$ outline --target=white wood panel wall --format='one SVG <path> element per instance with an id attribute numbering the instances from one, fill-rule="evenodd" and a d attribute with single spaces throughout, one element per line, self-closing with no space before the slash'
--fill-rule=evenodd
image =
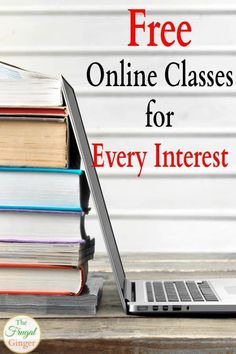
<path id="1" fill-rule="evenodd" d="M 167 148 L 181 147 L 191 149 L 221 149 L 225 147 L 230 151 L 230 166 L 229 170 L 167 171 L 158 171 L 154 168 L 150 154 L 141 178 L 136 178 L 136 170 L 98 170 L 119 246 L 124 251 L 236 251 L 236 87 L 230 88 L 205 89 L 181 88 L 175 90 L 168 88 L 162 77 L 164 67 L 172 60 L 179 61 L 185 58 L 191 70 L 232 70 L 236 81 L 236 2 L 219 0 L 191 1 L 178 0 L 140 1 L 88 0 L 58 1 L 9 0 L 0 2 L 0 55 L 1 59 L 26 68 L 56 75 L 61 73 L 75 86 L 86 127 L 89 133 L 90 142 L 103 142 L 107 148 L 152 150 L 154 142 L 160 142 Z M 176 23 L 181 20 L 189 20 L 193 28 L 192 45 L 185 49 L 173 48 L 128 48 L 129 33 L 127 8 L 136 6 L 146 8 L 150 18 L 154 17 L 160 20 L 173 19 Z M 116 69 L 122 58 L 132 62 L 133 67 L 149 71 L 155 68 L 160 75 L 158 88 L 146 89 L 90 87 L 86 79 L 86 70 L 91 61 L 100 61 L 107 69 Z M 155 129 L 147 131 L 144 127 L 146 104 L 150 98 L 157 98 L 158 108 L 165 111 L 172 109 L 175 113 L 174 128 L 168 131 Z M 97 238 L 97 250 L 104 250 L 104 245 L 94 209 L 87 219 L 87 228 L 90 234 Z"/>

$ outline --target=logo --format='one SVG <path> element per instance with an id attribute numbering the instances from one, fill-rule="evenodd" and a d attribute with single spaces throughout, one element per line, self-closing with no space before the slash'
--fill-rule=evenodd
<path id="1" fill-rule="evenodd" d="M 28 316 L 24 315 L 20 315 L 9 319 L 4 328 L 3 333 L 3 339 L 6 346 L 14 353 L 29 353 L 33 351 L 39 344 L 40 340 L 40 328 L 37 322 L 32 318 Z"/>

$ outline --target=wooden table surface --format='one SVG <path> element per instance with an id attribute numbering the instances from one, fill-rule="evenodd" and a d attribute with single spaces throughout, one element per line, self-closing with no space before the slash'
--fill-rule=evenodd
<path id="1" fill-rule="evenodd" d="M 42 341 L 34 353 L 51 354 L 57 353 L 64 354 L 105 354 L 109 353 L 136 354 L 176 353 L 180 354 L 211 353 L 219 354 L 224 353 L 236 353 L 236 319 L 228 316 L 216 318 L 212 317 L 179 318 L 175 317 L 167 318 L 163 317 L 151 318 L 125 315 L 120 304 L 109 261 L 106 255 L 96 255 L 96 259 L 90 263 L 90 271 L 97 276 L 102 276 L 105 280 L 102 299 L 97 315 L 93 317 L 73 318 L 39 318 L 38 321 L 40 325 L 42 334 Z M 236 277 L 236 254 L 160 254 L 123 254 L 122 258 L 128 279 L 170 279 L 191 278 L 200 279 L 216 277 Z M 6 319 L 1 318 L 0 323 L 0 334 L 1 338 L 0 349 L 1 354 L 10 353 L 3 343 L 2 334 Z"/>

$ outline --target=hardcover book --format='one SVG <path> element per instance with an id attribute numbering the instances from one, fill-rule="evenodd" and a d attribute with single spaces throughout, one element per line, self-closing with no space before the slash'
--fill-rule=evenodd
<path id="1" fill-rule="evenodd" d="M 36 316 L 43 316 L 51 317 L 56 315 L 66 317 L 64 316 L 75 317 L 80 316 L 95 315 L 102 295 L 103 279 L 95 276 L 89 276 L 83 290 L 79 296 L 72 296 L 68 295 L 63 296 L 57 295 L 41 295 L 23 294 L 19 295 L 5 294 L 0 294 L 0 312 L 7 313 L 27 313 Z"/>
<path id="2" fill-rule="evenodd" d="M 84 229 L 84 218 L 85 214 L 81 208 L 56 208 L 35 208 L 32 206 L 29 208 L 22 208 L 16 209 L 13 207 L 1 207 L 0 208 L 0 241 L 17 242 L 52 242 L 56 243 L 67 242 L 77 242 L 82 238 L 86 237 Z"/>
<path id="3" fill-rule="evenodd" d="M 0 294 L 18 294 L 59 295 L 72 295 L 74 294 L 79 295 L 83 288 L 86 281 L 87 273 L 87 264 L 79 266 L 79 269 L 65 266 L 45 266 L 31 267 L 30 265 L 24 266 L 15 265 L 14 267 L 5 266 L 0 268 Z"/>
<path id="4" fill-rule="evenodd" d="M 34 208 L 40 207 L 51 208 L 81 208 L 87 210 L 88 206 L 90 192 L 84 171 L 78 169 L 46 168 L 30 168 L 6 167 L 0 166 L 0 201 L 2 205 L 9 206 L 17 208 L 34 206 Z"/>

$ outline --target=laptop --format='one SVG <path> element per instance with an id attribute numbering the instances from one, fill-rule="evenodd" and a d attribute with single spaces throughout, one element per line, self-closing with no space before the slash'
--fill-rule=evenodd
<path id="1" fill-rule="evenodd" d="M 103 235 L 110 260 L 116 283 L 122 306 L 124 310 L 127 314 L 159 315 L 176 314 L 188 314 L 215 313 L 217 314 L 236 313 L 236 278 L 188 280 L 168 280 L 164 281 L 156 280 L 131 280 L 127 279 L 124 270 L 109 216 L 104 198 L 96 170 L 93 166 L 93 160 L 88 141 L 74 91 L 67 81 L 62 76 L 62 88 L 65 102 L 68 108 L 71 125 L 79 151 L 84 163 L 88 181 L 96 207 L 100 222 Z"/>

